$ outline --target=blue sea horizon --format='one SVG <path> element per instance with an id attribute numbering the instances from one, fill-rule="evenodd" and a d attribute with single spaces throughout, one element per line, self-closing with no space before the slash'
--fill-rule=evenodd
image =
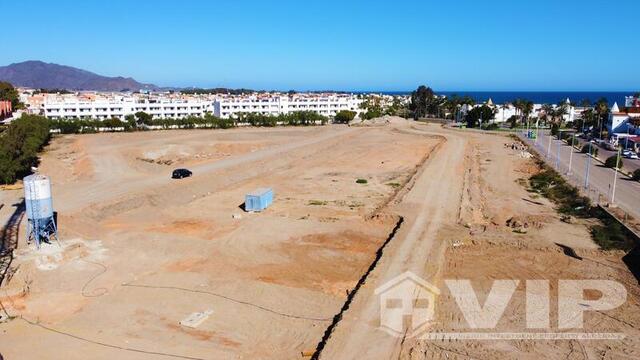
<path id="1" fill-rule="evenodd" d="M 616 101 L 619 106 L 624 106 L 625 100 L 625 96 L 631 96 L 636 92 L 630 91 L 435 91 L 436 94 L 450 96 L 455 94 L 459 96 L 469 96 L 479 103 L 484 102 L 491 98 L 494 104 L 502 104 L 506 102 L 511 102 L 516 99 L 523 99 L 531 101 L 537 104 L 556 104 L 567 99 L 579 106 L 584 99 L 589 100 L 591 104 L 602 98 L 606 98 L 611 107 Z M 391 95 L 406 95 L 411 93 L 411 91 L 383 91 L 379 92 L 373 91 L 368 91 L 368 93 L 379 93 Z"/>

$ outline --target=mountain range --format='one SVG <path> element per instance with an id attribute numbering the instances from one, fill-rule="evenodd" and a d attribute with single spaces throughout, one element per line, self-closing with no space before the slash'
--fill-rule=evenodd
<path id="1" fill-rule="evenodd" d="M 39 89 L 41 88 L 46 89 L 87 90 L 104 91 L 134 91 L 143 89 L 154 90 L 159 89 L 155 85 L 141 83 L 129 77 L 109 77 L 96 74 L 92 72 L 72 67 L 39 61 L 24 61 L 26 62 L 15 63 L 5 66 L 0 66 L 0 81 L 6 81 L 17 87 L 25 87 Z"/>

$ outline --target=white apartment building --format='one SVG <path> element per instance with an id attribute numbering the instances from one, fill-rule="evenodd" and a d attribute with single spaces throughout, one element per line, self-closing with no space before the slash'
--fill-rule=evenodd
<path id="1" fill-rule="evenodd" d="M 213 112 L 215 116 L 222 118 L 234 117 L 244 113 L 257 113 L 265 115 L 273 115 L 286 114 L 299 111 L 312 111 L 324 116 L 330 117 L 335 116 L 336 113 L 343 110 L 361 112 L 360 105 L 363 100 L 353 95 L 333 94 L 296 94 L 291 96 L 278 94 L 276 95 L 267 94 L 263 95 L 239 96 L 222 96 L 215 100 L 213 106 Z"/>
<path id="2" fill-rule="evenodd" d="M 128 115 L 141 111 L 149 114 L 156 118 L 174 118 L 178 119 L 190 116 L 204 116 L 206 112 L 222 118 L 234 117 L 244 113 L 256 113 L 274 116 L 299 111 L 312 111 L 324 116 L 331 117 L 341 110 L 361 112 L 360 105 L 364 100 L 353 95 L 337 94 L 297 94 L 293 95 L 281 94 L 229 95 L 219 95 L 209 98 L 198 98 L 186 96 L 181 98 L 171 97 L 163 95 L 152 98 L 146 98 L 130 96 L 103 95 L 81 96 L 72 95 L 58 96 L 45 96 L 37 106 L 45 117 L 52 119 L 95 119 L 102 120 L 112 118 L 124 119 Z"/>
<path id="3" fill-rule="evenodd" d="M 125 97 L 121 98 L 88 100 L 73 97 L 59 99 L 51 98 L 45 99 L 42 107 L 43 115 L 51 119 L 95 119 L 102 120 L 112 118 L 116 118 L 124 120 L 125 116 L 134 114 L 140 111 L 146 112 L 156 118 L 184 118 L 190 116 L 203 116 L 207 111 L 211 112 L 213 109 L 212 101 L 169 99 L 152 100 L 146 99 L 140 99 Z"/>

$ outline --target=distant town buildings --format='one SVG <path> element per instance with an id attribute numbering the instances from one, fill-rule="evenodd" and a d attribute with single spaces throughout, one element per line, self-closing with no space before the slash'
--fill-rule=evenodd
<path id="1" fill-rule="evenodd" d="M 610 110 L 608 122 L 606 123 L 607 129 L 610 134 L 617 134 L 640 135 L 640 129 L 637 124 L 640 123 L 640 99 L 636 96 L 629 96 L 625 98 L 625 106 L 622 110 L 616 102 Z"/>
<path id="2" fill-rule="evenodd" d="M 360 106 L 363 100 L 353 95 L 328 93 L 326 94 L 303 94 L 286 95 L 276 94 L 264 94 L 245 96 L 223 96 L 213 101 L 214 115 L 223 118 L 236 117 L 241 114 L 246 113 L 257 113 L 265 115 L 273 115 L 286 114 L 299 111 L 312 111 L 324 116 L 330 117 L 335 116 L 337 112 L 344 110 L 359 112 L 361 111 Z"/>
<path id="3" fill-rule="evenodd" d="M 112 92 L 44 93 L 29 89 L 21 89 L 20 101 L 25 104 L 25 109 L 18 112 L 43 115 L 51 119 L 92 119 L 103 120 L 113 118 L 124 120 L 127 115 L 133 115 L 138 112 L 144 112 L 157 119 L 180 119 L 193 116 L 200 117 L 210 114 L 220 118 L 238 118 L 246 114 L 257 114 L 273 116 L 301 111 L 311 111 L 327 117 L 334 117 L 337 112 L 345 110 L 352 111 L 360 114 L 368 110 L 363 108 L 372 105 L 381 109 L 409 104 L 410 99 L 409 95 L 328 93 L 294 93 L 260 92 L 241 94 L 185 94 L 178 92 L 166 92 L 156 93 L 150 92 L 130 93 Z M 625 97 L 625 106 L 621 108 L 616 104 L 612 107 L 606 127 L 610 135 L 619 134 L 640 135 L 640 130 L 637 125 L 640 118 L 640 100 L 637 95 Z M 461 122 L 470 110 L 476 107 L 486 105 L 494 108 L 495 116 L 491 119 L 482 119 L 483 122 L 502 123 L 523 115 L 512 103 L 496 104 L 489 98 L 485 103 L 459 105 L 454 113 L 443 109 L 441 116 L 447 116 Z M 563 118 L 565 123 L 579 120 L 587 108 L 574 106 L 569 99 L 565 99 L 564 106 L 565 112 Z M 535 121 L 546 116 L 545 111 L 548 107 L 534 103 L 529 116 Z M 3 100 L 0 104 L 0 120 L 11 116 L 11 103 Z M 557 109 L 559 105 L 552 105 L 552 109 Z"/>
<path id="4" fill-rule="evenodd" d="M 208 113 L 221 118 L 239 117 L 247 113 L 254 113 L 273 116 L 300 111 L 311 111 L 330 118 L 342 110 L 361 112 L 360 106 L 363 101 L 361 97 L 351 94 L 325 93 L 298 93 L 294 94 L 276 93 L 259 93 L 239 95 L 221 94 L 190 95 L 175 93 L 146 94 L 142 93 L 106 93 L 88 92 L 75 94 L 25 94 L 21 98 L 29 113 L 43 115 L 51 119 L 95 119 L 102 120 L 112 118 L 124 119 L 128 115 L 132 115 L 141 111 L 149 114 L 156 118 L 170 118 L 179 119 L 191 116 L 201 117 Z"/>

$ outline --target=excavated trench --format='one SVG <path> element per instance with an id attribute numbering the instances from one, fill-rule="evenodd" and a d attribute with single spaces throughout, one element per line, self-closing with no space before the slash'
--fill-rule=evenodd
<path id="1" fill-rule="evenodd" d="M 393 229 L 387 238 L 376 252 L 376 256 L 368 268 L 355 285 L 352 291 L 350 291 L 345 302 L 339 312 L 333 317 L 332 321 L 326 329 L 311 358 L 313 360 L 318 360 L 332 333 L 335 328 L 341 320 L 344 314 L 349 308 L 358 291 L 366 281 L 368 276 L 377 266 L 384 252 L 385 248 L 395 236 L 397 232 L 400 228 L 404 221 L 404 217 L 400 216 L 397 221 Z"/>

